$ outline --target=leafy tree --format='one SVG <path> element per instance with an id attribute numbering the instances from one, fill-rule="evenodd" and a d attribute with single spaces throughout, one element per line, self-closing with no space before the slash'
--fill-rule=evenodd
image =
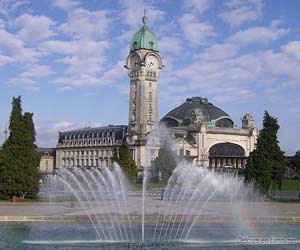
<path id="1" fill-rule="evenodd" d="M 118 148 L 115 146 L 113 149 L 113 154 L 112 161 L 114 162 L 118 162 L 118 157 L 119 159 L 118 152 Z"/>
<path id="2" fill-rule="evenodd" d="M 0 156 L 0 199 L 9 199 L 10 197 L 15 195 L 21 197 L 27 196 L 32 198 L 35 197 L 38 191 L 38 180 L 37 175 L 38 169 L 37 169 L 39 160 L 35 152 L 35 144 L 34 146 L 35 137 L 34 126 L 32 120 L 32 114 L 28 113 L 22 115 L 21 102 L 21 96 L 13 99 L 9 126 L 10 132 L 9 136 L 3 145 Z"/>
<path id="3" fill-rule="evenodd" d="M 263 128 L 260 132 L 257 142 L 256 149 L 250 153 L 246 166 L 245 175 L 245 181 L 247 182 L 254 181 L 257 187 L 262 193 L 266 194 L 270 191 L 270 187 L 273 191 L 277 188 L 281 188 L 282 181 L 287 163 L 283 152 L 281 151 L 277 137 L 277 133 L 280 127 L 279 127 L 277 119 L 269 115 L 268 111 L 265 111 L 263 122 Z"/>
<path id="4" fill-rule="evenodd" d="M 119 149 L 119 153 L 117 152 L 117 148 L 114 149 L 113 155 L 114 161 L 116 161 L 120 166 L 124 172 L 127 177 L 131 180 L 135 180 L 137 178 L 138 170 L 137 172 L 137 167 L 134 160 L 132 160 L 129 147 L 127 143 L 128 142 L 124 142 L 120 145 Z"/>
<path id="5" fill-rule="evenodd" d="M 158 182 L 159 180 L 159 175 L 160 175 L 163 182 L 167 181 L 172 174 L 172 171 L 175 169 L 176 165 L 176 159 L 172 150 L 170 146 L 166 141 L 162 143 L 162 145 L 159 150 L 158 155 L 152 163 L 152 181 L 154 182 Z"/>

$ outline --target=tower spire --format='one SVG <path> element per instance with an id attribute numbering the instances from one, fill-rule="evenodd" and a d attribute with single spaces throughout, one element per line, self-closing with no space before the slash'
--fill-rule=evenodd
<path id="1" fill-rule="evenodd" d="M 146 26 L 147 20 L 148 19 L 146 15 L 146 7 L 144 10 L 144 15 L 142 19 L 143 25 Z"/>

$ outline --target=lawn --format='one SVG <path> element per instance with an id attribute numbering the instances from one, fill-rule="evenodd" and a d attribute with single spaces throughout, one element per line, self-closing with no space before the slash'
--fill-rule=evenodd
<path id="1" fill-rule="evenodd" d="M 298 190 L 299 188 L 299 181 L 297 180 L 285 179 L 284 181 L 283 179 L 282 186 L 281 190 Z"/>

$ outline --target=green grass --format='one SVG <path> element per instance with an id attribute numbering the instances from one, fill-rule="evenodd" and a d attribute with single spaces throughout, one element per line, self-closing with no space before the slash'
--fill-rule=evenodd
<path id="1" fill-rule="evenodd" d="M 147 187 L 147 189 L 161 189 L 166 186 L 166 183 L 149 183 Z M 142 183 L 131 183 L 130 185 L 133 190 L 138 190 L 142 189 Z"/>
<path id="2" fill-rule="evenodd" d="M 284 181 L 283 179 L 282 186 L 281 190 L 298 190 L 299 188 L 299 182 L 300 181 L 296 180 L 285 179 Z"/>

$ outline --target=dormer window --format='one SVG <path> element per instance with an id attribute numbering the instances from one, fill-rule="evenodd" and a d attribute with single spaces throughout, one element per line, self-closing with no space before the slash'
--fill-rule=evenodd
<path id="1" fill-rule="evenodd" d="M 150 41 L 149 44 L 150 45 L 150 49 L 154 50 L 153 49 L 153 45 L 154 45 L 153 41 Z"/>
<path id="2" fill-rule="evenodd" d="M 133 48 L 136 49 L 137 49 L 137 42 L 136 40 L 133 44 Z"/>

